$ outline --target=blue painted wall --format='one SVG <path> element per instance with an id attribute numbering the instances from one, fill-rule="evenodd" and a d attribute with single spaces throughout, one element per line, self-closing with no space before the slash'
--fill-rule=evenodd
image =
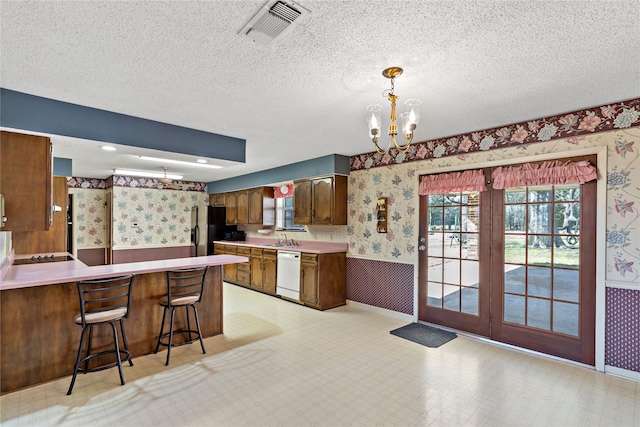
<path id="1" fill-rule="evenodd" d="M 209 194 L 225 192 L 294 180 L 312 177 L 337 174 L 340 175 L 349 175 L 350 171 L 350 160 L 348 156 L 333 154 L 318 158 L 291 164 L 250 174 L 208 183 L 207 190 Z"/>
<path id="2" fill-rule="evenodd" d="M 69 177 L 73 176 L 72 171 L 72 159 L 65 158 L 61 158 L 53 157 L 53 176 L 62 176 Z"/>
<path id="3" fill-rule="evenodd" d="M 6 89 L 0 87 L 0 125 L 5 127 L 106 142 L 137 147 L 147 148 L 239 162 L 245 162 L 245 140 L 121 114 L 41 97 Z"/>

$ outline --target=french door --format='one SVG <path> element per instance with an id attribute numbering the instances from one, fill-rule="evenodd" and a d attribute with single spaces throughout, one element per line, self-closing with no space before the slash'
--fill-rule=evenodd
<path id="1" fill-rule="evenodd" d="M 524 187 L 478 192 L 457 192 L 420 196 L 419 308 L 418 319 L 484 336 L 499 341 L 591 365 L 595 363 L 595 231 L 596 181 L 586 183 Z M 484 169 L 485 177 L 491 177 L 491 168 Z M 595 165 L 595 157 L 589 160 Z"/>

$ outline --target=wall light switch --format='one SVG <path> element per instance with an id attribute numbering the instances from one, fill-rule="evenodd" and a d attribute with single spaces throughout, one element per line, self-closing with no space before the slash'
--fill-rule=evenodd
<path id="1" fill-rule="evenodd" d="M 137 227 L 139 226 L 138 222 L 132 222 L 131 225 L 131 227 Z"/>
<path id="2" fill-rule="evenodd" d="M 369 213 L 367 216 L 367 221 L 372 221 L 372 214 Z"/>

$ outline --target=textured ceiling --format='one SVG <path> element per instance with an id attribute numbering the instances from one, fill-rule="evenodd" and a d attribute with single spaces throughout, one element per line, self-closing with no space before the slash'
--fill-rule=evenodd
<path id="1" fill-rule="evenodd" d="M 381 93 L 390 85 L 380 72 L 389 65 L 404 67 L 404 74 L 395 81 L 400 101 L 418 97 L 423 103 L 415 141 L 422 141 L 547 116 L 640 96 L 640 1 L 434 1 L 370 0 L 349 1 L 299 0 L 312 13 L 283 38 L 264 48 L 236 34 L 267 0 L 238 0 L 234 1 L 179 1 L 1 2 L 1 86 L 26 93 L 245 139 L 247 143 L 247 164 L 227 163 L 223 169 L 206 171 L 170 166 L 190 180 L 213 181 L 334 153 L 350 155 L 372 151 L 365 120 L 366 106 L 376 103 L 383 105 L 383 127 L 388 125 L 389 104 Z M 128 152 L 109 157 L 96 148 L 98 144 L 53 137 L 55 156 L 74 158 L 74 176 L 107 177 L 115 165 L 157 170 L 158 164 L 143 164 Z"/>

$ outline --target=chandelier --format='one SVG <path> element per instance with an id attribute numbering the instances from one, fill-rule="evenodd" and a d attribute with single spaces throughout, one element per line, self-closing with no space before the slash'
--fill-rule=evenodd
<path id="1" fill-rule="evenodd" d="M 420 100 L 412 99 L 405 101 L 407 111 L 401 114 L 402 124 L 402 131 L 406 139 L 406 145 L 399 145 L 396 140 L 398 132 L 398 127 L 396 123 L 396 102 L 399 98 L 394 92 L 394 79 L 403 73 L 403 69 L 399 67 L 389 67 L 382 72 L 383 76 L 391 80 L 391 88 L 383 91 L 382 96 L 387 97 L 391 104 L 391 110 L 389 130 L 389 145 L 384 151 L 378 144 L 380 135 L 381 121 L 380 114 L 383 108 L 380 104 L 371 105 L 367 107 L 368 114 L 367 119 L 369 126 L 369 133 L 378 153 L 382 154 L 388 152 L 393 145 L 400 152 L 406 152 L 409 148 L 413 138 L 413 133 L 420 119 L 419 110 Z"/>

